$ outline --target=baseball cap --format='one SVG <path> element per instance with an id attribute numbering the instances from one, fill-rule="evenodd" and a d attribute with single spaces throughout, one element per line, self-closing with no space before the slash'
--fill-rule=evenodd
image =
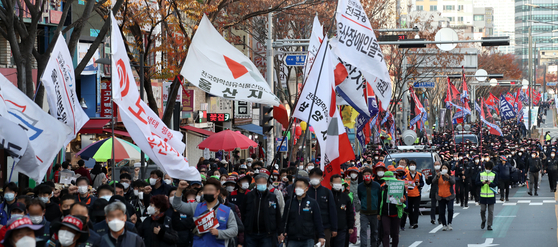
<path id="1" fill-rule="evenodd" d="M 9 220 L 7 226 L 7 230 L 4 238 L 1 242 L 3 245 L 8 247 L 11 246 L 10 239 L 11 235 L 14 230 L 25 228 L 28 228 L 34 231 L 35 231 L 35 235 L 38 236 L 42 235 L 44 231 L 43 226 L 44 225 L 34 225 L 31 221 L 29 217 L 25 216 L 21 217 L 14 217 Z"/>

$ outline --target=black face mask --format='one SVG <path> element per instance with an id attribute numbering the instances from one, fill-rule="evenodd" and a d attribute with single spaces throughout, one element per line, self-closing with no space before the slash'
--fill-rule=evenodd
<path id="1" fill-rule="evenodd" d="M 70 209 L 66 210 L 62 210 L 63 217 L 64 216 L 66 216 L 70 214 Z"/>
<path id="2" fill-rule="evenodd" d="M 215 199 L 215 198 L 213 194 L 204 194 L 203 197 L 206 202 L 211 203 L 216 200 Z"/>

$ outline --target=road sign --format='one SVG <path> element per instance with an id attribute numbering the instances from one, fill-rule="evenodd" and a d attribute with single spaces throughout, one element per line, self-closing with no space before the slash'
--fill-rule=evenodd
<path id="1" fill-rule="evenodd" d="M 276 138 L 277 145 L 276 143 L 276 145 L 279 150 L 277 151 L 280 152 L 288 152 L 288 151 L 287 145 L 288 141 L 286 137 L 283 143 L 283 145 L 281 145 L 281 142 L 282 138 Z M 282 146 L 279 146 L 280 145 Z"/>
<path id="2" fill-rule="evenodd" d="M 413 85 L 414 88 L 434 88 L 435 86 L 435 82 L 415 82 Z"/>
<path id="3" fill-rule="evenodd" d="M 546 85 L 549 86 L 556 86 L 557 84 L 557 82 L 547 82 Z"/>
<path id="4" fill-rule="evenodd" d="M 284 61 L 287 66 L 304 66 L 306 59 L 306 55 L 285 55 Z"/>

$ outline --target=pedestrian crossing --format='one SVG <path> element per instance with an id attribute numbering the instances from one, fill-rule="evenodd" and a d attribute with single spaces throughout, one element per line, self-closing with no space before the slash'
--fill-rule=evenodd
<path id="1" fill-rule="evenodd" d="M 497 199 L 496 203 L 505 206 L 514 206 L 519 204 L 522 205 L 537 206 L 541 206 L 545 204 L 556 204 L 556 199 L 555 201 L 553 197 L 543 197 L 535 198 L 527 200 L 528 197 L 523 198 L 519 197 L 513 197 L 515 198 L 510 198 L 510 201 L 501 201 Z M 470 199 L 469 204 L 470 205 L 475 205 L 475 201 L 471 200 Z"/>

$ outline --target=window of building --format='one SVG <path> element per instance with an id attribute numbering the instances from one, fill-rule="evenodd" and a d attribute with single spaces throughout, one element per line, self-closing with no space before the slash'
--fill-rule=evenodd
<path id="1" fill-rule="evenodd" d="M 437 11 L 437 5 L 431 5 L 430 7 L 430 11 Z"/>
<path id="2" fill-rule="evenodd" d="M 474 15 L 474 21 L 484 21 L 484 15 Z"/>
<path id="3" fill-rule="evenodd" d="M 422 11 L 423 10 L 423 6 L 421 5 L 417 5 L 416 8 L 417 11 Z"/>
<path id="4" fill-rule="evenodd" d="M 460 11 L 464 10 L 464 5 L 458 5 L 458 11 Z"/>
<path id="5" fill-rule="evenodd" d="M 443 6 L 444 10 L 454 10 L 455 8 L 455 6 L 453 5 L 445 5 Z"/>
<path id="6" fill-rule="evenodd" d="M 454 21 L 454 17 L 448 17 L 449 21 L 452 22 Z"/>
<path id="7" fill-rule="evenodd" d="M 464 17 L 458 17 L 458 21 L 461 22 L 463 22 Z"/>

